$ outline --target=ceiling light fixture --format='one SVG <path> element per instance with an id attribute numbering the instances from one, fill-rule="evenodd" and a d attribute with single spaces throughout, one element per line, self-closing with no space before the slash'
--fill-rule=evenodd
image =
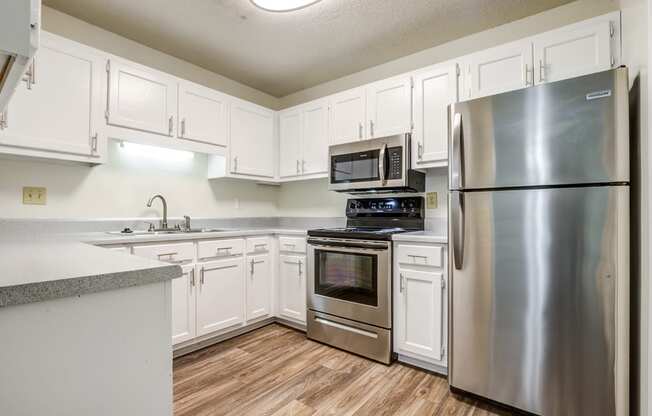
<path id="1" fill-rule="evenodd" d="M 266 11 L 275 12 L 287 12 L 296 10 L 304 8 L 314 4 L 322 0 L 250 0 L 254 5 Z"/>

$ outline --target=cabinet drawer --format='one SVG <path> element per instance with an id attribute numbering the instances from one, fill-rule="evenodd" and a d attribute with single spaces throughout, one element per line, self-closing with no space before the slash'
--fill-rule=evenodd
<path id="1" fill-rule="evenodd" d="M 244 250 L 244 239 L 225 239 L 223 240 L 200 241 L 198 244 L 198 259 L 204 259 L 225 257 L 238 256 L 243 254 Z"/>
<path id="2" fill-rule="evenodd" d="M 133 254 L 138 256 L 145 257 L 169 263 L 181 263 L 192 262 L 194 258 L 194 244 L 190 242 L 186 243 L 165 244 L 159 245 L 137 246 L 133 246 Z"/>
<path id="3" fill-rule="evenodd" d="M 440 246 L 425 246 L 419 245 L 401 244 L 398 248 L 398 262 L 404 264 L 420 265 L 441 268 L 443 267 L 443 248 Z"/>
<path id="4" fill-rule="evenodd" d="M 288 237 L 280 236 L 279 239 L 279 250 L 285 252 L 306 253 L 306 242 L 305 238 L 299 237 Z"/>
<path id="5" fill-rule="evenodd" d="M 250 254 L 253 253 L 261 253 L 270 251 L 270 241 L 269 237 L 257 237 L 253 238 L 247 238 L 246 243 L 246 252 Z"/>

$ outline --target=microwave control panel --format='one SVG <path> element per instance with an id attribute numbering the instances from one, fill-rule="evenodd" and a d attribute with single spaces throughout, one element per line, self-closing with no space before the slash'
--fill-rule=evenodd
<path id="1" fill-rule="evenodd" d="M 395 179 L 402 179 L 403 161 L 402 153 L 403 151 L 402 147 L 392 147 L 387 149 L 387 153 L 389 161 L 389 171 L 387 177 L 388 180 Z"/>

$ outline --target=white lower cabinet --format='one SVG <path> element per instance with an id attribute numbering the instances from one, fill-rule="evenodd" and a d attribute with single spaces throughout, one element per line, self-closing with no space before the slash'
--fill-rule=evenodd
<path id="1" fill-rule="evenodd" d="M 257 319 L 270 316 L 271 311 L 272 278 L 270 257 L 269 253 L 247 257 L 246 266 L 246 318 L 247 322 Z"/>
<path id="2" fill-rule="evenodd" d="M 447 364 L 446 352 L 447 334 L 447 269 L 445 263 L 439 267 L 434 267 L 423 264 L 437 264 L 429 260 L 425 262 L 414 261 L 414 256 L 401 255 L 401 250 L 414 250 L 416 243 L 395 244 L 395 247 L 398 254 L 395 258 L 394 287 L 394 351 L 399 354 L 399 360 L 403 357 L 416 360 L 413 364 L 420 365 L 435 371 L 444 371 Z M 442 253 L 444 246 L 419 243 L 423 244 L 424 252 Z"/>
<path id="3" fill-rule="evenodd" d="M 244 268 L 244 258 L 231 259 L 209 262 L 198 265 L 199 273 L 199 283 L 197 291 L 197 335 L 199 336 L 207 334 L 240 324 L 244 323 L 244 292 L 245 288 L 243 276 Z"/>
<path id="4" fill-rule="evenodd" d="M 182 277 L 172 280 L 171 286 L 172 314 L 172 343 L 176 344 L 190 340 L 196 336 L 196 328 L 195 324 L 196 316 L 196 298 L 195 294 L 196 288 L 196 270 L 195 265 L 184 265 L 182 268 Z"/>
<path id="5" fill-rule="evenodd" d="M 306 255 L 291 255 L 283 254 L 279 256 L 279 315 L 283 318 L 287 318 L 294 321 L 305 324 L 306 320 Z"/>

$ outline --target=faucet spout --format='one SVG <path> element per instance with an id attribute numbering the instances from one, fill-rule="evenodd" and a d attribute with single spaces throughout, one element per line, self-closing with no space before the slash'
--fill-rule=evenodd
<path id="1" fill-rule="evenodd" d="M 168 229 L 167 214 L 167 204 L 165 199 L 162 195 L 158 194 L 156 194 L 149 199 L 147 203 L 147 207 L 151 207 L 154 200 L 158 198 L 159 199 L 160 199 L 163 206 L 163 217 L 161 221 L 160 222 L 160 228 L 166 230 L 164 229 Z"/>

